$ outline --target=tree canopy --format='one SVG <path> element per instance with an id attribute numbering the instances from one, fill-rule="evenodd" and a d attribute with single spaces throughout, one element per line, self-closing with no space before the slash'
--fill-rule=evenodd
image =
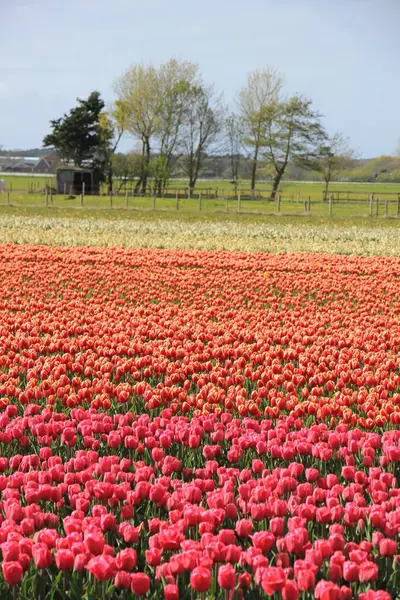
<path id="1" fill-rule="evenodd" d="M 101 131 L 100 116 L 104 108 L 105 104 L 101 97 L 99 92 L 93 91 L 86 100 L 77 99 L 78 105 L 71 109 L 69 113 L 58 119 L 51 121 L 52 132 L 44 137 L 43 144 L 46 147 L 51 147 L 55 149 L 63 161 L 67 162 L 71 162 L 77 167 L 81 167 L 85 164 L 92 166 L 99 160 L 99 154 L 104 146 L 104 136 Z"/>

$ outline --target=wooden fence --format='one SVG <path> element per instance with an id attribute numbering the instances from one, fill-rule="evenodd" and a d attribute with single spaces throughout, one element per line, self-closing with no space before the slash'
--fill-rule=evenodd
<path id="1" fill-rule="evenodd" d="M 367 197 L 343 199 L 332 193 L 328 199 L 313 199 L 310 195 L 300 199 L 300 195 L 278 193 L 275 198 L 260 195 L 252 197 L 245 193 L 211 195 L 199 190 L 196 194 L 183 195 L 177 190 L 172 194 L 161 196 L 151 195 L 137 196 L 126 190 L 124 194 L 113 194 L 98 196 L 85 196 L 85 190 L 78 196 L 56 195 L 51 188 L 47 188 L 41 193 L 21 195 L 10 191 L 0 193 L 0 205 L 13 207 L 48 208 L 72 208 L 130 210 L 177 211 L 184 210 L 192 212 L 215 212 L 259 214 L 292 215 L 341 216 L 400 217 L 400 194 L 371 194 Z"/>

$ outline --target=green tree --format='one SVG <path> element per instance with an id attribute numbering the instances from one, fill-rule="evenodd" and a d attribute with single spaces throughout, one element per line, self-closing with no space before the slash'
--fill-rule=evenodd
<path id="1" fill-rule="evenodd" d="M 122 153 L 114 153 L 112 156 L 112 164 L 113 174 L 117 181 L 117 190 L 126 189 L 128 183 L 133 183 L 135 179 L 139 179 L 142 171 L 142 154 L 139 152 L 133 151 L 126 154 Z"/>
<path id="2" fill-rule="evenodd" d="M 159 121 L 163 100 L 160 88 L 160 79 L 157 69 L 151 65 L 136 64 L 129 69 L 115 82 L 115 89 L 121 106 L 126 117 L 126 130 L 141 141 L 142 149 L 142 171 L 136 187 L 144 194 L 146 193 L 151 153 L 151 144 L 159 125 Z"/>
<path id="3" fill-rule="evenodd" d="M 318 154 L 318 149 L 326 138 L 325 132 L 321 124 L 321 115 L 312 109 L 310 100 L 296 94 L 286 101 L 272 103 L 266 111 L 266 132 L 261 141 L 261 145 L 264 150 L 264 156 L 273 169 L 273 186 L 270 198 L 274 199 L 281 181 L 289 162 L 305 168 L 312 168 Z"/>
<path id="4" fill-rule="evenodd" d="M 151 159 L 149 172 L 152 179 L 152 193 L 161 195 L 168 185 L 171 177 L 171 171 L 167 156 L 160 153 L 155 156 Z"/>
<path id="5" fill-rule="evenodd" d="M 198 66 L 190 62 L 172 59 L 158 68 L 151 65 L 134 65 L 117 80 L 115 88 L 126 119 L 126 130 L 141 141 L 142 147 L 142 173 L 137 185 L 145 194 L 149 175 L 161 172 L 165 173 L 170 171 L 172 156 L 180 144 L 182 130 L 193 88 L 198 80 Z M 163 157 L 163 169 L 150 167 L 151 155 L 154 150 Z M 165 183 L 165 177 L 156 182 L 159 192 Z"/>
<path id="6" fill-rule="evenodd" d="M 225 131 L 229 161 L 231 182 L 236 194 L 238 184 L 240 164 L 242 156 L 243 134 L 243 129 L 241 120 L 239 116 L 233 113 L 232 113 L 225 118 Z"/>
<path id="7" fill-rule="evenodd" d="M 104 101 L 100 98 L 100 93 L 95 91 L 90 94 L 87 100 L 77 99 L 78 106 L 70 110 L 69 114 L 65 114 L 62 118 L 51 121 L 52 132 L 44 137 L 43 144 L 46 147 L 53 147 L 57 152 L 62 160 L 66 162 L 72 162 L 77 167 L 82 167 L 83 163 L 87 163 L 91 166 L 95 164 L 98 153 L 102 151 L 103 143 L 102 135 L 100 129 L 100 116 L 104 108 Z"/>
<path id="8" fill-rule="evenodd" d="M 103 179 L 107 180 L 108 188 L 108 193 L 111 193 L 113 189 L 113 158 L 126 127 L 126 116 L 125 107 L 121 102 L 117 100 L 109 113 L 104 111 L 100 114 L 99 119 L 100 143 L 99 148 L 96 154 L 96 160 L 98 168 L 103 174 Z"/>
<path id="9" fill-rule="evenodd" d="M 238 107 L 244 133 L 243 141 L 248 150 L 252 162 L 251 169 L 251 190 L 254 191 L 261 150 L 263 141 L 267 135 L 268 124 L 271 114 L 271 106 L 276 104 L 279 100 L 283 83 L 283 79 L 281 75 L 270 67 L 263 70 L 255 71 L 249 74 L 246 85 L 240 91 L 238 101 Z"/>
<path id="10" fill-rule="evenodd" d="M 312 166 L 313 169 L 321 174 L 325 183 L 324 196 L 325 200 L 327 200 L 330 182 L 334 179 L 349 166 L 351 162 L 356 156 L 355 151 L 350 147 L 348 138 L 346 138 L 340 133 L 336 133 L 328 139 L 319 149 L 317 159 Z"/>

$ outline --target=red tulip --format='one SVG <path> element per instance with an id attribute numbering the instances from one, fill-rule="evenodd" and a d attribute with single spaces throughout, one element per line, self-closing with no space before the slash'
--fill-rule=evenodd
<path id="1" fill-rule="evenodd" d="M 74 557 L 71 551 L 66 549 L 61 549 L 56 552 L 55 557 L 55 561 L 58 569 L 63 570 L 72 570 L 74 563 Z"/>
<path id="2" fill-rule="evenodd" d="M 286 582 L 282 590 L 282 596 L 283 600 L 297 600 L 299 596 L 299 591 L 296 582 L 293 580 L 286 580 Z"/>
<path id="3" fill-rule="evenodd" d="M 44 569 L 48 567 L 52 564 L 52 555 L 46 544 L 42 543 L 33 544 L 32 549 L 32 555 L 35 566 L 39 569 Z"/>
<path id="4" fill-rule="evenodd" d="M 102 534 L 98 532 L 94 532 L 88 534 L 85 538 L 85 542 L 84 542 L 88 552 L 92 554 L 98 555 L 102 554 L 104 548 L 105 542 L 104 538 Z"/>
<path id="5" fill-rule="evenodd" d="M 218 572 L 218 585 L 223 589 L 233 589 L 236 584 L 236 576 L 234 568 L 230 564 L 226 564 L 219 567 Z"/>
<path id="6" fill-rule="evenodd" d="M 179 600 L 179 589 L 177 585 L 175 584 L 167 584 L 164 588 L 164 599 L 167 600 Z"/>
<path id="7" fill-rule="evenodd" d="M 379 545 L 379 551 L 382 557 L 383 556 L 394 556 L 397 552 L 397 542 L 394 540 L 386 538 L 380 540 Z"/>
<path id="8" fill-rule="evenodd" d="M 280 568 L 276 567 L 267 567 L 262 570 L 262 587 L 264 591 L 267 595 L 272 595 L 277 592 L 281 591 L 285 587 L 286 581 L 286 576 L 284 570 Z"/>
<path id="9" fill-rule="evenodd" d="M 18 561 L 3 561 L 2 566 L 2 570 L 4 579 L 8 585 L 14 585 L 19 584 L 23 576 L 23 569 L 21 565 Z"/>
<path id="10" fill-rule="evenodd" d="M 191 572 L 190 582 L 193 589 L 197 592 L 202 593 L 208 591 L 211 581 L 211 575 L 209 570 L 203 567 L 197 567 Z"/>
<path id="11" fill-rule="evenodd" d="M 119 552 L 116 556 L 116 562 L 118 569 L 126 571 L 132 571 L 136 565 L 137 559 L 137 554 L 135 550 L 131 548 L 126 548 Z"/>
<path id="12" fill-rule="evenodd" d="M 131 591 L 136 595 L 145 595 L 149 591 L 150 587 L 150 579 L 146 574 L 137 572 L 131 575 Z"/>
<path id="13" fill-rule="evenodd" d="M 123 571 L 119 571 L 116 575 L 115 577 L 114 584 L 116 588 L 125 589 L 129 589 L 131 585 L 131 574 L 127 572 Z"/>
<path id="14" fill-rule="evenodd" d="M 348 582 L 353 582 L 358 581 L 359 575 L 359 566 L 354 562 L 350 561 L 346 561 L 343 566 L 343 575 L 344 579 Z"/>

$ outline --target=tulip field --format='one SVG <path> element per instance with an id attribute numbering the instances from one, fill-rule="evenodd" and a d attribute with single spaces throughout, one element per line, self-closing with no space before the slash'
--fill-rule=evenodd
<path id="1" fill-rule="evenodd" d="M 256 600 L 260 599 L 385 600 L 400 598 L 400 258 L 311 254 L 272 254 L 239 252 L 24 245 L 3 244 L 0 253 L 0 600 L 125 600 L 142 597 L 151 600 Z"/>

